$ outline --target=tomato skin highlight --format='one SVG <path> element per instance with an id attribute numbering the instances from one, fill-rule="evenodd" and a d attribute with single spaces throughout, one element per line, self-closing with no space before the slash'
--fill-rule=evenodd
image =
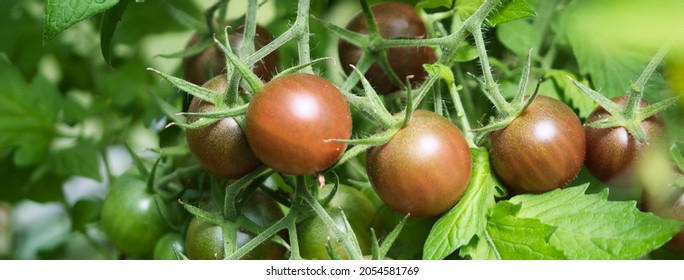
<path id="1" fill-rule="evenodd" d="M 380 34 L 383 38 L 389 39 L 396 38 L 426 38 L 428 33 L 422 20 L 418 15 L 414 7 L 410 5 L 401 3 L 381 3 L 370 8 L 377 23 Z M 408 76 L 413 75 L 411 82 L 414 86 L 426 80 L 427 74 L 423 68 L 423 64 L 430 64 L 436 61 L 434 50 L 429 47 L 404 47 L 400 48 L 391 48 L 387 50 L 388 60 L 393 70 L 402 81 Z M 384 72 L 378 63 L 374 63 L 364 75 L 378 94 L 387 94 L 401 89 Z M 354 70 L 350 65 L 356 65 L 360 58 L 362 53 L 361 49 L 341 39 L 338 46 L 341 64 L 348 75 Z M 349 30 L 360 33 L 368 34 L 368 27 L 364 15 L 360 12 L 345 26 Z"/>
<path id="2" fill-rule="evenodd" d="M 399 130 L 388 143 L 368 150 L 366 161 L 366 169 L 370 180 L 373 187 L 384 202 L 393 209 L 401 213 L 421 217 L 429 217 L 438 215 L 450 209 L 460 200 L 469 182 L 472 169 L 472 159 L 469 147 L 463 135 L 457 127 L 446 119 L 433 112 L 422 110 L 416 110 L 407 126 Z"/>
<path id="3" fill-rule="evenodd" d="M 246 131 L 247 139 L 252 149 L 260 160 L 278 172 L 293 175 L 307 175 L 321 172 L 335 163 L 345 151 L 347 144 L 331 141 L 333 139 L 350 139 L 352 129 L 351 113 L 344 97 L 334 85 L 325 79 L 315 75 L 298 73 L 280 77 L 271 81 L 255 94 L 251 101 L 246 114 Z"/>
<path id="4" fill-rule="evenodd" d="M 250 147 L 245 134 L 234 118 L 224 118 L 210 125 L 196 129 L 186 129 L 186 137 L 189 148 L 192 153 L 203 168 L 218 177 L 233 179 L 238 179 L 258 167 L 261 163 Z M 218 75 L 205 83 L 203 87 L 210 89 L 217 92 L 225 92 L 227 85 L 227 80 L 226 75 Z M 190 112 L 208 112 L 214 109 L 214 105 L 208 102 L 206 102 L 194 96 L 188 110 Z M 188 122 L 194 122 L 196 118 L 190 117 Z"/>
<path id="5" fill-rule="evenodd" d="M 585 164 L 589 172 L 603 182 L 612 186 L 621 188 L 638 187 L 634 174 L 635 164 L 643 153 L 656 142 L 656 144 L 665 138 L 665 122 L 659 113 L 642 121 L 641 125 L 646 137 L 646 142 L 642 143 L 637 140 L 623 127 L 597 129 L 585 125 L 585 134 L 587 143 Z M 587 117 L 586 124 L 599 120 L 605 119 L 611 116 L 604 108 L 598 107 Z M 624 108 L 628 99 L 627 95 L 610 99 Z M 642 99 L 639 107 L 645 107 L 651 104 Z"/>
<path id="6" fill-rule="evenodd" d="M 226 59 L 223 52 L 217 46 L 213 45 L 203 51 L 195 55 L 184 58 L 182 63 L 184 76 L 186 80 L 198 85 L 203 84 L 211 78 L 221 73 L 225 73 L 226 65 Z M 279 54 L 276 52 L 272 52 L 262 59 L 253 65 L 252 70 L 258 77 L 265 81 L 272 79 L 278 73 L 279 59 Z M 257 25 L 255 36 L 255 50 L 258 50 L 272 41 L 273 37 L 267 29 Z M 238 51 L 242 46 L 244 30 L 244 25 L 241 25 L 229 34 L 229 42 L 231 47 L 234 51 Z M 189 48 L 200 43 L 203 39 L 201 34 L 195 33 L 189 41 L 186 48 Z"/>
<path id="7" fill-rule="evenodd" d="M 581 169 L 585 158 L 586 145 L 583 127 L 575 113 L 565 104 L 552 98 L 538 95 L 529 107 L 505 128 L 494 132 L 490 136 L 490 152 L 492 168 L 505 186 L 515 193 L 541 193 L 565 186 L 575 178 Z"/>

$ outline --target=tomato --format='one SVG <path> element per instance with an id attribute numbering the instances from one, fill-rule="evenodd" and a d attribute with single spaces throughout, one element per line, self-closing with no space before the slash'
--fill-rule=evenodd
<path id="1" fill-rule="evenodd" d="M 252 150 L 242 129 L 234 118 L 224 118 L 210 125 L 196 129 L 190 129 L 186 130 L 186 137 L 190 150 L 202 167 L 209 172 L 219 177 L 237 179 L 243 176 L 258 167 L 261 163 Z M 202 86 L 218 92 L 225 92 L 227 85 L 226 75 L 217 75 Z M 212 110 L 215 106 L 196 97 L 193 98 L 189 108 L 189 112 L 207 112 Z M 196 118 L 189 118 L 188 122 L 194 122 Z"/>
<path id="2" fill-rule="evenodd" d="M 675 219 L 684 222 L 684 199 L 684 188 L 680 188 L 672 186 L 667 186 L 657 189 L 645 189 L 642 195 L 641 204 L 640 206 L 642 211 L 651 212 L 665 219 Z M 664 245 L 664 248 L 674 253 L 684 254 L 684 225 L 678 234 L 672 238 L 669 242 Z"/>
<path id="3" fill-rule="evenodd" d="M 226 60 L 222 51 L 213 45 L 200 53 L 183 59 L 183 70 L 185 79 L 195 84 L 199 85 L 204 83 L 212 77 L 225 72 L 226 64 Z M 266 81 L 271 79 L 277 74 L 279 62 L 279 56 L 277 52 L 272 52 L 254 65 L 251 69 L 257 76 Z M 257 50 L 270 43 L 273 39 L 269 31 L 257 25 L 256 32 L 255 49 Z M 229 34 L 229 41 L 231 48 L 235 51 L 239 51 L 243 43 L 244 24 Z M 186 46 L 189 48 L 200 43 L 203 38 L 199 33 L 195 33 Z"/>
<path id="4" fill-rule="evenodd" d="M 409 213 L 413 216 L 426 217 L 438 215 L 450 209 L 458 202 L 465 191 L 470 178 L 472 163 L 469 147 L 463 135 L 455 125 L 445 118 L 433 112 L 422 110 L 416 110 L 413 115 L 408 125 L 397 132 L 388 143 L 368 150 L 366 160 L 366 168 L 371 184 L 383 201 L 394 210 L 404 214 Z"/>
<path id="5" fill-rule="evenodd" d="M 153 255 L 154 260 L 178 260 L 179 258 L 176 252 L 184 254 L 185 253 L 184 244 L 184 239 L 180 234 L 175 232 L 171 232 L 161 237 L 157 242 L 154 248 Z"/>
<path id="6" fill-rule="evenodd" d="M 345 185 L 340 185 L 332 200 L 324 207 L 326 211 L 331 217 L 339 229 L 344 233 L 346 229 L 343 217 L 346 217 L 357 240 L 363 254 L 367 255 L 371 253 L 371 239 L 370 230 L 376 210 L 372 203 L 363 193 L 352 187 Z M 317 215 L 304 221 L 297 225 L 297 231 L 301 257 L 305 259 L 317 259 L 321 260 L 330 259 L 329 255 L 326 248 L 330 234 L 327 227 Z M 343 259 L 349 259 L 349 255 L 343 245 L 339 242 L 335 240 L 330 240 L 334 250 L 338 256 Z M 326 197 L 332 190 L 332 185 L 327 185 L 320 190 L 319 197 Z"/>
<path id="7" fill-rule="evenodd" d="M 260 160 L 277 171 L 292 175 L 304 175 L 322 172 L 336 162 L 346 149 L 347 144 L 326 140 L 337 139 L 350 139 L 352 124 L 350 110 L 343 96 L 335 86 L 325 79 L 315 75 L 298 73 L 280 77 L 269 82 L 253 96 L 246 114 L 246 131 L 247 139 L 252 149 Z"/>
<path id="8" fill-rule="evenodd" d="M 581 169 L 584 161 L 586 147 L 583 127 L 575 113 L 565 104 L 552 98 L 544 96 L 538 96 L 527 109 L 505 128 L 491 133 L 490 153 L 492 168 L 504 185 L 514 192 L 519 193 L 541 193 L 565 186 L 575 178 Z"/>
<path id="9" fill-rule="evenodd" d="M 191 221 L 187 229 L 185 243 L 188 259 L 195 259 L 219 260 L 225 258 L 223 231 L 221 226 L 210 223 L 195 216 Z M 242 211 L 242 215 L 259 226 L 268 227 L 283 217 L 283 213 L 277 203 L 267 195 L 260 191 L 256 191 L 251 196 Z M 241 259 L 247 260 L 270 259 L 284 259 L 285 248 L 270 240 L 260 244 Z M 256 236 L 241 229 L 237 233 L 237 247 L 241 247 Z M 216 211 L 215 206 L 213 210 L 210 206 L 210 210 Z"/>
<path id="10" fill-rule="evenodd" d="M 101 219 L 101 227 L 113 244 L 123 252 L 132 257 L 148 258 L 152 257 L 154 246 L 159 238 L 172 229 L 160 210 L 164 211 L 171 223 L 182 218 L 182 209 L 179 204 L 173 202 L 159 204 L 161 200 L 156 198 L 155 194 L 148 192 L 146 181 L 139 175 L 133 172 L 125 173 L 114 182 L 105 198 L 102 208 Z"/>
<path id="11" fill-rule="evenodd" d="M 402 230 L 387 254 L 394 259 L 422 259 L 423 247 L 435 222 L 437 221 L 437 217 L 424 218 L 410 216 L 406 221 Z M 378 210 L 377 214 L 374 219 L 373 226 L 376 232 L 378 238 L 383 239 L 399 224 L 405 215 L 397 212 L 386 206 L 381 206 Z"/>
<path id="12" fill-rule="evenodd" d="M 641 122 L 641 126 L 646 135 L 646 142 L 642 143 L 637 140 L 623 127 L 607 128 L 601 129 L 591 128 L 585 125 L 586 145 L 586 155 L 585 164 L 588 170 L 597 178 L 603 182 L 612 186 L 619 187 L 635 187 L 634 168 L 635 163 L 645 151 L 652 143 L 661 141 L 665 136 L 665 124 L 659 113 L 648 118 Z M 587 119 L 586 123 L 589 123 L 607 118 L 611 116 L 604 108 L 600 107 L 592 112 Z M 623 107 L 627 104 L 628 96 L 621 96 L 611 99 L 615 102 Z M 650 105 L 647 101 L 642 100 L 639 107 L 645 107 Z"/>
<path id="13" fill-rule="evenodd" d="M 371 8 L 381 36 L 386 39 L 399 38 L 427 38 L 427 32 L 424 24 L 413 6 L 401 3 L 385 3 L 376 5 Z M 391 48 L 386 51 L 390 65 L 399 78 L 404 81 L 406 76 L 413 75 L 412 84 L 416 85 L 426 80 L 427 74 L 421 65 L 434 63 L 436 59 L 434 51 L 431 47 L 403 47 L 401 48 Z M 365 77 L 379 94 L 386 94 L 399 90 L 401 87 L 393 82 L 376 62 L 365 72 Z M 345 41 L 340 41 L 338 47 L 341 64 L 347 74 L 351 74 L 353 69 L 350 65 L 356 65 L 362 54 L 362 49 Z M 368 33 L 367 23 L 363 13 L 359 13 L 347 24 L 346 29 L 359 33 Z"/>

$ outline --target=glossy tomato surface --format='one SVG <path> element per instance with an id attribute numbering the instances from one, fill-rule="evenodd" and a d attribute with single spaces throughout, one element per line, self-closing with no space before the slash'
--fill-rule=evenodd
<path id="1" fill-rule="evenodd" d="M 178 213 L 179 217 L 181 209 L 177 203 L 161 204 L 162 199 L 157 199 L 156 195 L 148 192 L 146 181 L 140 176 L 134 173 L 125 173 L 114 182 L 105 198 L 102 208 L 101 219 L 101 227 L 114 245 L 129 257 L 136 258 L 152 258 L 154 247 L 158 239 L 171 230 L 171 227 L 160 211 L 161 208 L 166 208 L 166 213 Z M 173 219 L 175 215 L 170 215 L 169 219 Z"/>
<path id="2" fill-rule="evenodd" d="M 427 38 L 427 32 L 424 24 L 413 6 L 401 3 L 384 3 L 370 7 L 377 23 L 380 34 L 383 38 L 389 39 L 396 38 Z M 432 63 L 436 60 L 434 50 L 429 47 L 405 47 L 389 49 L 387 54 L 390 65 L 399 78 L 404 81 L 406 76 L 413 75 L 412 84 L 418 84 L 424 81 L 427 76 L 422 65 Z M 387 94 L 403 88 L 393 82 L 376 62 L 364 75 L 379 94 Z M 350 65 L 356 65 L 362 54 L 362 50 L 346 41 L 340 41 L 338 47 L 341 63 L 347 74 L 353 73 Z M 367 23 L 363 13 L 358 13 L 347 25 L 346 29 L 360 33 L 368 33 Z"/>
<path id="3" fill-rule="evenodd" d="M 584 162 L 586 146 L 583 127 L 575 113 L 565 104 L 555 99 L 544 96 L 538 96 L 527 109 L 505 128 L 492 133 L 490 147 L 491 164 L 496 174 L 505 186 L 515 193 L 541 193 L 565 186 L 577 176 Z"/>
<path id="4" fill-rule="evenodd" d="M 338 229 L 345 233 L 345 229 L 344 217 L 346 217 L 359 244 L 362 254 L 366 255 L 371 253 L 371 239 L 370 230 L 376 210 L 372 203 L 363 193 L 352 187 L 345 185 L 340 185 L 333 199 L 324 207 L 335 223 Z M 331 235 L 323 222 L 318 216 L 314 216 L 298 224 L 297 229 L 301 257 L 305 259 L 315 259 L 324 260 L 331 259 L 326 247 Z M 332 248 L 341 259 L 349 259 L 349 255 L 342 244 L 334 240 L 331 241 Z M 320 198 L 326 197 L 332 191 L 332 185 L 327 185 L 320 190 Z"/>
<path id="5" fill-rule="evenodd" d="M 590 173 L 603 182 L 616 187 L 637 187 L 634 172 L 635 163 L 651 144 L 662 141 L 665 136 L 665 124 L 659 113 L 642 121 L 641 125 L 646 137 L 646 142 L 642 143 L 637 140 L 623 127 L 596 129 L 585 125 L 586 145 L 586 155 L 585 164 Z M 587 124 L 608 118 L 612 115 L 600 106 L 587 117 Z M 628 99 L 627 95 L 611 99 L 624 108 Z M 651 104 L 642 99 L 639 107 L 645 107 Z"/>
<path id="6" fill-rule="evenodd" d="M 185 79 L 195 84 L 200 85 L 217 75 L 225 72 L 226 64 L 226 60 L 222 51 L 217 46 L 213 45 L 198 54 L 187 57 L 183 60 L 183 70 Z M 279 57 L 278 52 L 272 52 L 253 66 L 252 71 L 264 81 L 268 81 L 278 73 Z M 258 50 L 269 43 L 273 40 L 272 36 L 269 31 L 258 25 L 256 31 L 255 49 Z M 232 49 L 237 52 L 241 47 L 243 42 L 244 26 L 239 26 L 234 31 L 229 34 L 229 42 Z M 190 48 L 200 43 L 203 39 L 202 35 L 195 33 L 186 46 Z"/>
<path id="7" fill-rule="evenodd" d="M 388 143 L 368 150 L 366 161 L 366 167 L 369 178 L 373 187 L 382 200 L 393 209 L 401 213 L 415 216 L 426 217 L 438 215 L 448 210 L 456 204 L 464 193 L 470 178 L 472 163 L 469 147 L 464 137 L 458 128 L 447 119 L 433 112 L 422 110 L 416 110 L 413 115 L 408 125 L 397 132 Z"/>
<path id="8" fill-rule="evenodd" d="M 200 164 L 204 169 L 218 177 L 234 179 L 238 179 L 258 167 L 261 163 L 250 147 L 245 134 L 234 118 L 224 118 L 214 123 L 204 127 L 196 129 L 186 129 L 186 137 L 190 150 Z M 226 75 L 217 75 L 202 86 L 217 92 L 225 92 L 227 86 Z M 204 101 L 194 96 L 188 110 L 190 112 L 208 112 L 214 110 L 214 105 Z M 195 118 L 191 117 L 187 121 L 194 122 Z"/>
<path id="9" fill-rule="evenodd" d="M 336 162 L 346 149 L 347 144 L 331 141 L 333 139 L 350 139 L 352 126 L 350 110 L 343 96 L 335 86 L 324 78 L 315 75 L 298 73 L 280 77 L 269 82 L 252 97 L 246 116 L 246 131 L 247 139 L 252 149 L 260 160 L 277 171 L 292 175 L 304 175 L 322 172 Z"/>
<path id="10" fill-rule="evenodd" d="M 188 226 L 186 233 L 185 245 L 188 259 L 219 260 L 225 258 L 223 231 L 220 225 L 212 224 L 195 216 Z M 255 191 L 250 198 L 243 210 L 242 215 L 257 225 L 264 227 L 268 227 L 283 217 L 282 211 L 275 201 L 260 191 Z M 242 259 L 248 260 L 273 259 L 284 259 L 285 248 L 270 240 L 260 244 L 253 250 L 245 255 Z M 237 248 L 241 247 L 255 237 L 255 235 L 241 229 L 237 233 Z M 215 207 L 208 210 L 218 211 Z"/>

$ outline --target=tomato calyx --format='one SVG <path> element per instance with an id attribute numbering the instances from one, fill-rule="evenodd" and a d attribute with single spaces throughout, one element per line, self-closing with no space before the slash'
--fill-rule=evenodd
<path id="1" fill-rule="evenodd" d="M 591 98 L 610 114 L 609 117 L 585 124 L 590 128 L 597 129 L 623 127 L 637 140 L 641 143 L 647 143 L 648 139 L 645 131 L 641 124 L 646 120 L 673 105 L 679 100 L 675 97 L 642 107 L 641 106 L 645 85 L 668 51 L 668 46 L 663 46 L 651 60 L 636 82 L 630 86 L 629 90 L 628 99 L 625 105 L 621 105 L 616 102 L 609 99 L 602 94 L 575 80 L 571 77 L 568 77 L 580 90 Z"/>

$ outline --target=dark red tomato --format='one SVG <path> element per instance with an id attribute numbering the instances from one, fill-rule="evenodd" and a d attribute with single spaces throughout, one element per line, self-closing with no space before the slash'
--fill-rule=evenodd
<path id="1" fill-rule="evenodd" d="M 299 73 L 280 77 L 269 82 L 253 96 L 246 114 L 246 135 L 252 149 L 260 160 L 277 171 L 292 175 L 304 175 L 322 172 L 336 162 L 346 149 L 347 144 L 330 141 L 332 139 L 350 139 L 352 126 L 350 110 L 343 96 L 335 86 L 325 79 L 315 75 Z"/>
<path id="2" fill-rule="evenodd" d="M 195 216 L 191 221 L 187 229 L 186 234 L 185 245 L 188 259 L 220 260 L 225 258 L 223 234 L 221 226 L 212 224 Z M 274 200 L 260 190 L 253 193 L 245 207 L 242 214 L 248 219 L 258 225 L 264 227 L 269 227 L 283 217 L 283 212 Z M 259 245 L 241 259 L 250 260 L 260 260 L 283 259 L 285 254 L 285 248 L 278 244 L 269 240 Z M 256 236 L 241 229 L 237 233 L 237 246 L 240 248 Z"/>
<path id="3" fill-rule="evenodd" d="M 596 129 L 585 126 L 586 144 L 587 144 L 585 164 L 588 170 L 597 178 L 603 182 L 612 186 L 619 187 L 636 187 L 634 175 L 634 165 L 647 148 L 652 146 L 653 142 L 659 142 L 664 138 L 665 132 L 665 125 L 660 113 L 648 118 L 641 122 L 641 126 L 645 133 L 646 138 L 646 142 L 642 143 L 637 140 L 623 127 Z M 593 111 L 587 119 L 586 123 L 589 123 L 607 118 L 611 116 L 604 108 L 600 107 Z M 628 96 L 622 96 L 611 99 L 615 102 L 623 107 L 627 104 Z M 650 105 L 647 101 L 642 100 L 639 107 L 645 107 Z"/>
<path id="4" fill-rule="evenodd" d="M 203 84 L 212 77 L 225 72 L 226 64 L 226 60 L 222 51 L 217 46 L 211 46 L 200 53 L 193 56 L 187 57 L 183 60 L 183 70 L 186 80 L 198 85 Z M 264 81 L 268 81 L 277 74 L 279 62 L 279 56 L 277 52 L 272 52 L 253 66 L 252 71 Z M 255 49 L 257 50 L 270 43 L 273 39 L 269 31 L 257 25 L 256 32 Z M 242 45 L 243 40 L 244 26 L 239 26 L 234 31 L 229 34 L 229 42 L 233 51 L 239 51 Z M 187 45 L 187 49 L 200 43 L 203 39 L 202 35 L 195 33 Z"/>
<path id="5" fill-rule="evenodd" d="M 350 186 L 340 185 L 333 199 L 324 207 L 326 211 L 331 217 L 339 229 L 344 233 L 346 229 L 343 217 L 346 217 L 359 244 L 362 254 L 366 255 L 371 253 L 371 239 L 370 230 L 376 210 L 372 203 L 364 194 Z M 317 215 L 304 221 L 297 225 L 297 231 L 301 257 L 305 259 L 314 259 L 325 260 L 330 259 L 326 246 L 330 238 L 330 234 L 327 227 Z M 340 242 L 331 239 L 332 248 L 341 259 L 349 259 L 348 253 Z M 326 197 L 332 190 L 332 185 L 327 185 L 320 190 L 320 197 Z"/>
<path id="6" fill-rule="evenodd" d="M 376 5 L 371 8 L 381 36 L 386 39 L 401 38 L 426 38 L 427 32 L 423 22 L 412 5 L 400 3 L 385 3 Z M 422 65 L 432 63 L 436 60 L 434 50 L 429 47 L 404 47 L 388 49 L 388 60 L 395 73 L 404 81 L 406 76 L 413 75 L 412 84 L 418 84 L 424 81 L 427 76 Z M 395 84 L 384 72 L 377 62 L 366 72 L 365 77 L 379 94 L 385 94 L 400 90 L 400 86 Z M 353 68 L 349 65 L 356 65 L 362 54 L 361 49 L 345 41 L 340 41 L 338 47 L 340 59 L 346 73 L 350 74 Z M 362 13 L 358 13 L 347 25 L 346 29 L 360 33 L 368 33 L 367 23 Z"/>
<path id="7" fill-rule="evenodd" d="M 651 212 L 663 218 L 678 220 L 684 223 L 684 214 L 681 210 L 684 206 L 684 189 L 671 186 L 664 186 L 664 187 L 653 189 L 644 189 L 642 196 L 640 207 L 642 211 Z M 684 255 L 684 228 L 667 243 L 664 246 L 667 250 Z"/>
<path id="8" fill-rule="evenodd" d="M 185 254 L 184 243 L 184 239 L 179 233 L 175 232 L 170 232 L 160 238 L 157 242 L 154 248 L 154 252 L 153 256 L 155 260 L 180 260 L 178 253 Z"/>
<path id="9" fill-rule="evenodd" d="M 224 118 L 210 125 L 196 129 L 187 129 L 186 136 L 190 150 L 203 168 L 209 172 L 219 177 L 234 179 L 238 179 L 253 170 L 261 164 L 259 160 L 251 149 L 243 131 L 234 118 Z M 217 92 L 225 92 L 227 85 L 226 75 L 217 75 L 202 86 Z M 189 108 L 188 112 L 207 112 L 214 109 L 215 106 L 198 98 L 194 97 Z M 195 118 L 189 118 L 189 122 L 194 122 Z"/>
<path id="10" fill-rule="evenodd" d="M 585 139 L 583 127 L 575 113 L 565 104 L 552 98 L 544 96 L 538 96 L 526 110 L 504 129 L 496 131 L 491 134 L 490 156 L 493 169 L 503 184 L 515 193 L 541 193 L 565 186 L 575 178 L 581 169 L 585 156 Z"/>
<path id="11" fill-rule="evenodd" d="M 469 146 L 458 128 L 448 120 L 433 112 L 422 110 L 416 110 L 413 115 L 408 125 L 397 132 L 389 142 L 381 146 L 371 148 L 367 153 L 366 164 L 366 169 L 373 188 L 384 202 L 393 209 L 404 214 L 409 213 L 413 216 L 426 217 L 438 215 L 450 209 L 459 201 L 467 186 L 470 178 L 472 162 Z"/>
<path id="12" fill-rule="evenodd" d="M 182 218 L 182 210 L 177 203 L 159 204 L 161 200 L 156 199 L 156 195 L 148 192 L 146 181 L 139 175 L 134 172 L 128 172 L 118 178 L 111 187 L 103 203 L 101 215 L 101 225 L 103 230 L 114 245 L 129 257 L 140 258 L 151 258 L 154 247 L 158 239 L 172 229 L 160 211 L 163 207 L 169 221 Z"/>

